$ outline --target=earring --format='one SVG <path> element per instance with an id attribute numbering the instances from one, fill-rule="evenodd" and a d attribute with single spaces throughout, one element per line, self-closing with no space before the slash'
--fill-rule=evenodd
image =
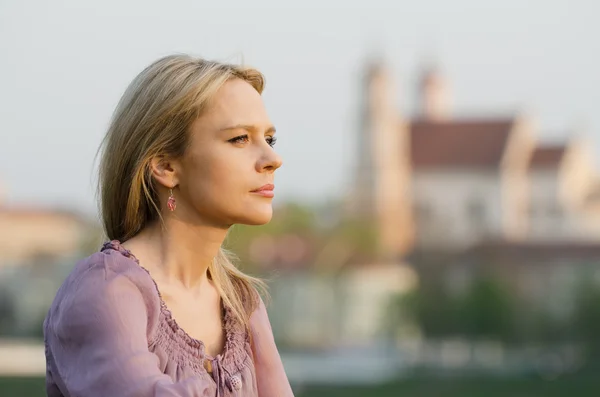
<path id="1" fill-rule="evenodd" d="M 176 201 L 174 197 L 172 188 L 170 188 L 170 195 L 167 202 L 167 205 L 170 211 L 174 211 L 176 208 Z"/>

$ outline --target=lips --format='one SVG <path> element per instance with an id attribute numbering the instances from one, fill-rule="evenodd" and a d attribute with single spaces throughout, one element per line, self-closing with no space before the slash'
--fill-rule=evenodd
<path id="1" fill-rule="evenodd" d="M 251 193 L 265 197 L 269 198 L 273 198 L 274 196 L 274 185 L 272 184 L 267 184 L 257 189 L 252 191 Z"/>
<path id="2" fill-rule="evenodd" d="M 251 191 L 254 192 L 262 192 L 273 191 L 274 189 L 274 185 L 272 184 L 266 184 L 258 189 Z"/>

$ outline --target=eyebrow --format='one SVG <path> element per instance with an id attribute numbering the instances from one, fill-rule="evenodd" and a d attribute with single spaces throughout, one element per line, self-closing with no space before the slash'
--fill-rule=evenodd
<path id="1" fill-rule="evenodd" d="M 239 124 L 232 126 L 223 128 L 219 131 L 227 131 L 231 130 L 242 129 L 246 130 L 250 132 L 259 130 L 260 129 L 253 125 L 240 124 Z M 275 127 L 271 125 L 265 132 L 266 133 L 275 133 L 276 131 Z"/>

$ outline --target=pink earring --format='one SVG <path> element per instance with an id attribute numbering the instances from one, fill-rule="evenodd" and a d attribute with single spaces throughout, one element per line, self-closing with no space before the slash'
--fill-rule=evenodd
<path id="1" fill-rule="evenodd" d="M 176 201 L 174 197 L 172 188 L 170 188 L 170 195 L 167 202 L 167 205 L 170 211 L 174 211 L 176 208 Z"/>

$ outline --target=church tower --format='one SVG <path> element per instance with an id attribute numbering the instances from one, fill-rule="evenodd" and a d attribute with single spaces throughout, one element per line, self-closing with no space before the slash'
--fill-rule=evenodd
<path id="1" fill-rule="evenodd" d="M 414 231 L 412 220 L 412 208 L 410 196 L 410 173 L 409 138 L 408 130 L 395 106 L 394 85 L 389 72 L 382 62 L 374 62 L 368 64 L 362 79 L 361 112 L 358 135 L 358 155 L 356 163 L 354 189 L 352 200 L 355 215 L 372 220 L 376 227 L 380 254 L 385 258 L 398 258 L 407 252 L 412 246 Z"/>
<path id="2" fill-rule="evenodd" d="M 430 65 L 423 68 L 420 80 L 419 91 L 420 107 L 419 112 L 419 116 L 423 119 L 430 121 L 443 121 L 448 120 L 450 113 L 450 94 L 448 85 L 446 80 L 440 71 L 435 67 Z"/>

